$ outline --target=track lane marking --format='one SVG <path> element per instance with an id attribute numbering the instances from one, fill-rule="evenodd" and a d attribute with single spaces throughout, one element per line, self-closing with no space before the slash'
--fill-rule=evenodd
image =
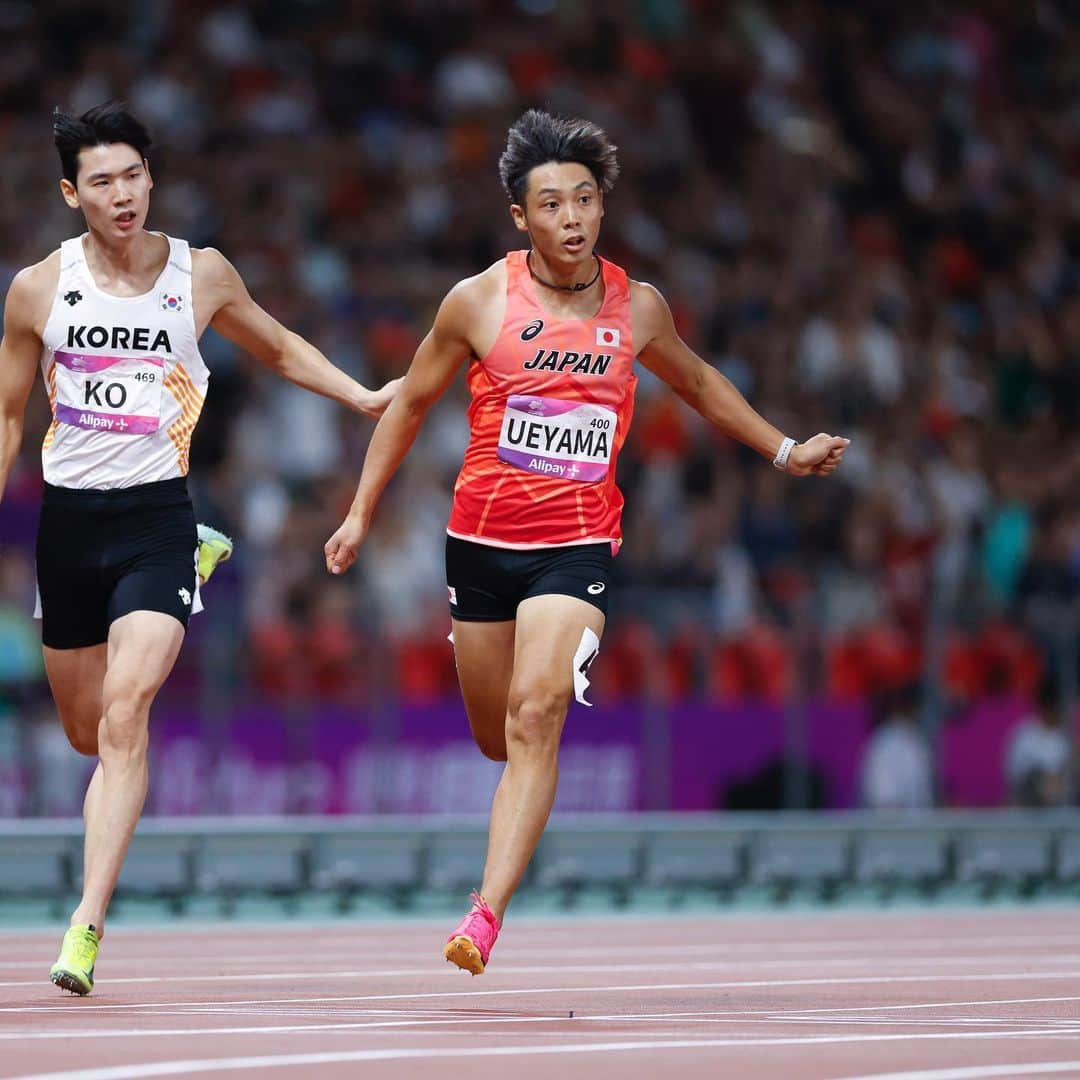
<path id="1" fill-rule="evenodd" d="M 191 1075 L 198 1073 L 359 1062 L 576 1054 L 581 1053 L 612 1053 L 688 1049 L 694 1050 L 745 1047 L 836 1045 L 857 1043 L 970 1039 L 1039 1037 L 1042 1031 L 1000 1033 L 932 1033 L 909 1035 L 865 1035 L 773 1038 L 639 1041 L 550 1045 L 381 1049 L 301 1054 L 174 1060 L 20 1075 L 10 1080 L 138 1080 L 158 1076 Z M 946 1080 L 942 1075 L 933 1078 L 916 1073 L 904 1080 Z M 974 1073 L 970 1075 L 1008 1075 L 1000 1073 Z M 947 1080 L 966 1080 L 962 1074 Z M 872 1080 L 885 1080 L 880 1075 Z M 889 1080 L 897 1080 L 895 1073 Z"/>
<path id="2" fill-rule="evenodd" d="M 743 989 L 812 986 L 867 985 L 891 985 L 904 983 L 975 982 L 1004 982 L 1073 979 L 1080 979 L 1080 971 L 1046 971 L 939 975 L 858 976 L 811 979 L 718 981 L 620 985 L 543 987 L 404 993 L 373 995 L 351 995 L 193 1002 L 183 1001 L 104 1004 L 78 1002 L 79 1011 L 95 1011 L 125 1009 L 191 1008 L 245 1005 L 313 1004 L 318 1003 L 496 997 L 559 993 L 563 994 L 606 993 L 700 989 Z M 54 1012 L 60 1005 L 40 1006 L 0 1006 L 0 1014 Z"/>
<path id="3" fill-rule="evenodd" d="M 799 1024 L 799 1019 L 761 1017 L 754 1020 L 737 1017 L 672 1017 L 617 1014 L 575 1017 L 572 1021 L 563 1012 L 555 1015 L 536 1017 L 417 1019 L 385 1020 L 195 1028 L 70 1029 L 66 1030 L 5 1032 L 0 1033 L 0 1041 L 24 1041 L 66 1039 L 100 1039 L 164 1037 L 226 1036 L 367 1031 L 383 1031 L 469 1025 L 479 1027 L 513 1024 L 550 1024 L 554 1023 L 582 1025 L 622 1022 L 681 1024 Z M 1055 1024 L 1038 1030 L 973 1032 L 957 1033 L 993 1037 L 1036 1034 L 1080 1037 L 1080 1022 Z M 982 1023 L 1012 1024 L 1021 1028 L 1031 1028 L 1032 1020 L 982 1021 L 963 1021 L 964 1027 Z M 923 1021 L 922 1026 L 960 1026 L 956 1021 Z M 901 1025 L 900 1021 L 860 1021 L 865 1024 L 871 1023 Z M 633 1033 L 639 1039 L 650 1033 L 638 1030 Z M 920 1031 L 896 1035 L 920 1037 Z M 816 1021 L 840 1026 L 841 1021 Z M 662 1037 L 664 1032 L 655 1032 L 656 1037 Z"/>
<path id="4" fill-rule="evenodd" d="M 122 976 L 108 978 L 107 985 L 170 984 L 192 982 L 248 982 L 254 979 L 265 982 L 330 979 L 376 979 L 429 976 L 437 967 L 434 961 L 421 967 L 388 969 L 282 971 L 171 975 L 167 976 Z M 585 965 L 579 964 L 505 966 L 491 972 L 496 977 L 555 974 L 611 974 L 674 970 L 703 972 L 745 968 L 745 963 L 738 961 L 711 961 L 683 962 Z M 943 965 L 963 965 L 1000 962 L 1000 957 L 988 958 L 983 956 L 921 957 L 892 956 L 875 958 L 842 958 L 797 962 L 771 960 L 754 963 L 758 969 L 780 968 L 785 969 L 840 967 L 850 964 L 878 967 L 885 965 L 910 967 L 925 964 L 938 969 Z M 1075 964 L 1080 961 L 1080 954 L 1029 955 L 1018 957 L 1026 963 Z M 39 986 L 46 980 L 32 979 L 0 981 L 0 988 Z"/>
<path id="5" fill-rule="evenodd" d="M 886 1073 L 866 1074 L 856 1077 L 845 1078 L 845 1080 L 986 1080 L 997 1077 L 1013 1077 L 1029 1075 L 1044 1075 L 1067 1072 L 1080 1072 L 1080 1061 L 1059 1062 L 1027 1063 L 1007 1065 L 974 1066 L 957 1068 L 934 1069 Z"/>

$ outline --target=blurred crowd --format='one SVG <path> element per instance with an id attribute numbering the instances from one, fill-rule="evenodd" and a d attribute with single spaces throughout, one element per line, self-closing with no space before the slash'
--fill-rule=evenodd
<path id="1" fill-rule="evenodd" d="M 842 4 L 819 0 L 513 0 L 5 1 L 0 7 L 5 63 L 0 70 L 0 284 L 81 226 L 59 199 L 49 120 L 54 104 L 78 111 L 114 96 L 125 99 L 156 135 L 151 226 L 224 251 L 261 304 L 369 386 L 402 373 L 448 287 L 519 245 L 495 171 L 508 123 L 533 104 L 598 121 L 618 144 L 622 175 L 609 200 L 599 250 L 666 294 L 683 337 L 779 427 L 799 438 L 827 430 L 853 439 L 843 470 L 829 482 L 791 481 L 711 429 L 643 371 L 634 427 L 619 468 L 628 506 L 618 567 L 625 616 L 609 647 L 626 658 L 661 655 L 662 691 L 784 694 L 811 670 L 827 692 L 857 694 L 899 688 L 929 670 L 952 697 L 1007 690 L 1031 695 L 1068 650 L 1054 645 L 1080 601 L 1080 25 L 1064 0 Z M 238 557 L 222 571 L 237 600 L 236 671 L 269 693 L 351 692 L 382 674 L 361 661 L 372 634 L 400 643 L 397 684 L 417 696 L 450 684 L 441 547 L 450 493 L 467 433 L 461 380 L 434 411 L 381 508 L 358 568 L 345 582 L 326 578 L 320 550 L 352 494 L 372 424 L 270 377 L 211 333 L 202 341 L 213 384 L 192 454 L 192 487 L 202 516 L 238 537 Z M 18 618 L 33 590 L 31 564 L 12 552 L 32 539 L 47 400 L 34 395 L 22 457 L 0 510 L 3 663 L 38 665 Z M 607 679 L 657 676 L 611 662 Z"/>

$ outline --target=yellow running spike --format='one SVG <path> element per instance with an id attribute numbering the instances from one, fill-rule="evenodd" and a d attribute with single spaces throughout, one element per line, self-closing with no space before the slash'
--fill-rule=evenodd
<path id="1" fill-rule="evenodd" d="M 205 524 L 199 524 L 197 528 L 198 546 L 197 570 L 201 583 L 205 583 L 219 564 L 225 562 L 231 557 L 234 547 L 232 540 L 222 533 Z"/>
<path id="2" fill-rule="evenodd" d="M 94 968 L 99 948 L 99 937 L 93 925 L 77 925 L 69 928 L 64 936 L 59 957 L 50 972 L 50 979 L 54 984 L 75 994 L 83 996 L 89 994 L 94 984 Z"/>

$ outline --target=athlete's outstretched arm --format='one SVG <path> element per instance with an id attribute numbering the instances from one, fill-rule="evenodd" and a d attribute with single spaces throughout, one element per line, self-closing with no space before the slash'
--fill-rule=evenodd
<path id="1" fill-rule="evenodd" d="M 653 286 L 635 282 L 632 286 L 631 302 L 635 345 L 642 342 L 637 357 L 651 371 L 664 381 L 686 402 L 713 425 L 773 461 L 786 437 L 755 411 L 731 382 L 690 349 L 678 334 L 668 304 Z M 848 439 L 822 433 L 792 448 L 785 471 L 797 476 L 830 474 L 837 468 L 849 443 Z"/>
<path id="2" fill-rule="evenodd" d="M 253 300 L 239 274 L 226 258 L 214 249 L 202 249 L 193 254 L 193 269 L 197 269 L 196 316 L 199 303 L 205 303 L 212 314 L 208 322 L 215 330 L 283 377 L 297 385 L 339 402 L 354 410 L 374 416 L 380 416 L 400 385 L 400 380 L 393 380 L 377 391 L 367 389 L 332 364 L 318 349 L 277 321 Z"/>
<path id="3" fill-rule="evenodd" d="M 366 454 L 356 495 L 344 522 L 324 546 L 328 572 L 339 574 L 351 566 L 366 535 L 378 499 L 410 448 L 427 412 L 443 393 L 472 350 L 467 333 L 471 301 L 467 288 L 459 284 L 445 298 L 436 316 L 432 328 L 419 346 L 398 393 L 376 426 Z"/>
<path id="4" fill-rule="evenodd" d="M 43 345 L 34 327 L 33 315 L 37 298 L 34 278 L 35 268 L 29 268 L 17 274 L 10 287 L 4 307 L 4 329 L 0 347 L 0 498 L 5 488 L 12 466 L 21 446 L 25 409 L 33 384 Z"/>

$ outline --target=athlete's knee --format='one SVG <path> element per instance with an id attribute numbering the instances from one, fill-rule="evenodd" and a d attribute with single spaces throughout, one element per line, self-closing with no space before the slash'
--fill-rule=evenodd
<path id="1" fill-rule="evenodd" d="M 558 745 L 570 695 L 565 690 L 546 687 L 536 687 L 511 694 L 506 731 L 506 743 L 509 750 L 510 746 L 531 749 L 543 749 Z"/>
<path id="2" fill-rule="evenodd" d="M 148 745 L 148 714 L 144 703 L 134 696 L 118 696 L 106 704 L 98 733 L 99 755 L 104 759 L 108 757 L 127 759 L 145 756 Z"/>

